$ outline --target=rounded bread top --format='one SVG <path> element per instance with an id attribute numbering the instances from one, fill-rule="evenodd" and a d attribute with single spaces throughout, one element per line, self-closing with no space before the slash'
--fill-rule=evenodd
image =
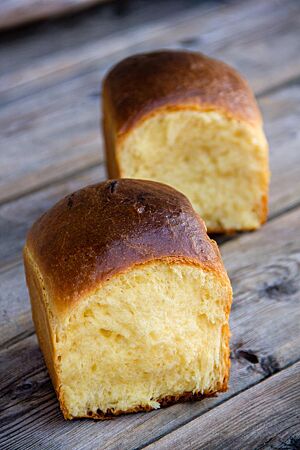
<path id="1" fill-rule="evenodd" d="M 128 132 L 140 120 L 148 117 L 159 109 L 177 110 L 187 108 L 192 108 L 198 110 L 217 110 L 231 117 L 248 122 L 253 125 L 261 125 L 261 116 L 253 94 L 248 84 L 236 70 L 222 62 L 208 57 L 200 53 L 186 51 L 166 50 L 134 55 L 123 60 L 113 67 L 106 76 L 103 83 L 104 114 L 110 114 L 118 136 Z"/>
<path id="2" fill-rule="evenodd" d="M 207 235 L 204 223 L 193 209 L 188 199 L 182 194 L 170 187 L 157 182 L 126 179 L 118 179 L 104 182 L 86 187 L 64 198 L 38 219 L 29 231 L 25 250 L 37 266 L 44 280 L 45 285 L 56 308 L 66 310 L 75 302 L 83 296 L 97 289 L 99 285 L 118 273 L 125 272 L 135 265 L 163 259 L 170 261 L 196 265 L 225 274 L 223 266 L 217 246 Z"/>

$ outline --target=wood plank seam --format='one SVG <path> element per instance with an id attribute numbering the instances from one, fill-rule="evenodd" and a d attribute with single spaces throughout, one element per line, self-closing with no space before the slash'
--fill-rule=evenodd
<path id="1" fill-rule="evenodd" d="M 32 329 L 31 330 L 25 331 L 21 333 L 16 335 L 12 338 L 4 342 L 0 345 L 0 352 L 5 349 L 10 349 L 8 348 L 12 347 L 20 342 L 25 339 L 34 335 L 36 330 Z M 0 397 L 1 399 L 1 395 Z"/>
<path id="2" fill-rule="evenodd" d="M 41 404 L 45 404 L 49 405 L 49 400 L 52 400 L 53 398 L 53 397 L 52 393 L 49 393 L 45 394 L 40 397 L 41 403 Z M 6 407 L 2 408 L 2 412 L 3 412 L 22 404 L 23 403 L 23 399 L 21 399 L 21 400 Z M 11 429 L 7 427 L 5 431 L 9 431 Z M 56 400 L 55 398 L 55 402 L 56 404 Z M 43 370 L 39 371 L 42 372 L 42 371 Z"/>
<path id="3" fill-rule="evenodd" d="M 282 450 L 285 449 L 298 450 L 299 448 L 299 446 L 296 441 L 294 446 L 293 443 L 293 438 L 290 447 L 289 444 L 281 440 L 280 441 L 281 446 Z M 271 436 L 270 438 L 265 441 L 264 442 L 264 443 L 257 447 L 255 447 L 255 450 L 262 450 L 268 448 L 267 446 L 273 441 L 274 437 L 275 436 Z M 292 425 L 285 428 L 284 427 L 284 431 L 286 431 L 294 427 Z M 272 448 L 271 446 L 270 448 Z"/>
<path id="4" fill-rule="evenodd" d="M 183 422 L 169 431 L 158 436 L 145 442 L 142 446 L 136 447 L 135 446 L 135 450 L 141 450 L 148 447 L 148 446 L 157 442 L 166 436 L 178 430 L 188 424 L 196 420 L 200 417 L 204 416 L 211 411 L 216 409 L 230 401 L 241 394 L 245 392 L 275 376 L 285 371 L 289 368 L 300 362 L 300 359 L 297 359 L 287 364 L 276 372 L 265 376 L 266 377 L 257 382 L 249 385 L 243 389 L 222 400 L 215 406 L 213 405 L 206 410 L 205 412 L 195 416 L 190 420 Z M 43 396 L 44 400 L 40 403 L 46 406 L 44 413 L 39 410 L 35 412 L 34 410 L 32 411 L 31 420 L 26 422 L 26 424 L 33 423 L 35 419 L 35 415 L 38 414 L 40 418 L 48 414 L 49 410 L 53 410 L 57 409 L 57 400 L 50 394 L 51 401 L 49 405 L 49 392 Z M 4 432 L 2 434 L 2 438 L 7 436 L 13 427 L 15 432 L 22 428 L 23 424 L 21 420 L 19 426 L 17 429 L 13 425 L 6 427 Z M 3 410 L 8 410 L 16 406 L 18 404 L 14 404 Z M 40 373 L 46 369 L 43 368 L 35 373 Z M 143 413 L 146 415 L 148 413 Z M 4 441 L 2 444 L 6 442 Z"/>
<path id="5" fill-rule="evenodd" d="M 137 44 L 143 44 L 149 41 L 156 40 L 158 36 L 164 35 L 168 31 L 174 27 L 179 27 L 183 25 L 188 21 L 195 22 L 195 16 L 203 16 L 203 7 L 200 6 L 181 14 L 174 13 L 168 20 L 160 19 L 162 20 L 147 23 L 121 33 L 116 32 L 109 36 L 101 39 L 102 48 L 101 59 L 105 59 L 115 53 Z M 77 48 L 69 52 L 68 64 L 62 72 L 68 71 L 75 67 L 86 65 L 84 72 L 80 68 L 80 73 L 88 73 L 89 67 L 94 60 L 99 60 L 99 42 L 92 42 L 81 46 L 79 53 Z M 34 69 L 35 73 L 42 71 L 42 77 L 50 74 L 55 76 L 57 69 L 57 61 L 65 58 L 65 55 L 57 55 L 45 64 L 44 61 L 38 63 Z M 17 85 L 22 85 L 25 83 L 32 83 L 37 78 L 33 75 L 32 67 L 24 72 L 29 72 L 23 81 Z M 5 84 L 9 87 L 11 74 L 9 73 L 0 78 L 0 91 L 4 91 Z M 211 14 L 216 8 L 210 10 L 204 11 L 204 15 Z M 80 57 L 79 54 L 88 55 L 88 59 Z M 14 89 L 15 85 L 8 88 L 9 89 Z M 223 6 L 224 11 L 227 5 Z"/>
<path id="6" fill-rule="evenodd" d="M 32 420 L 26 421 L 26 425 L 33 423 L 36 419 L 35 415 L 36 416 L 37 414 L 39 418 L 41 418 L 49 414 L 49 411 L 51 411 L 57 408 L 56 402 L 50 405 L 49 404 L 47 400 L 46 399 L 44 403 L 49 405 L 50 406 L 42 413 L 38 410 L 39 411 L 33 411 L 31 417 Z M 13 424 L 12 427 L 8 427 L 2 435 L 2 437 L 4 437 L 5 438 L 9 431 L 13 428 Z M 21 430 L 24 425 L 22 421 L 21 420 L 19 426 L 15 428 L 15 431 Z"/>
<path id="7" fill-rule="evenodd" d="M 167 22 L 163 20 L 147 24 L 146 30 L 144 25 L 140 27 L 144 33 L 137 32 L 137 30 L 129 30 L 127 34 L 134 37 L 129 39 L 129 43 L 126 43 L 126 47 L 136 46 L 137 40 L 140 45 L 152 40 L 157 41 L 157 34 L 166 35 L 172 27 L 180 27 L 184 25 L 186 28 L 186 22 L 190 21 L 193 27 L 197 21 L 195 17 L 203 18 L 203 15 L 211 17 L 217 9 L 219 14 L 223 12 L 234 10 L 237 6 L 236 2 L 230 2 L 229 4 L 212 8 L 212 10 L 203 11 L 203 6 L 188 11 L 184 14 L 174 14 Z M 249 6 L 244 7 L 243 17 L 247 17 L 249 19 L 253 13 L 258 13 L 259 9 L 263 9 L 259 12 L 263 14 L 265 7 L 269 5 L 265 2 L 260 2 L 259 7 L 253 2 L 249 2 Z M 85 46 L 87 47 L 81 49 L 80 53 L 87 54 L 91 53 L 94 58 L 99 59 L 99 48 L 94 44 Z M 114 41 L 118 44 L 121 40 L 123 46 L 126 40 L 124 36 L 124 31 L 122 34 L 118 33 L 109 36 L 109 42 Z M 294 11 L 296 6 L 290 1 L 286 9 L 283 13 L 285 14 L 290 11 Z M 76 68 L 78 64 L 78 50 L 72 53 Z M 108 55 L 106 49 L 102 57 L 103 58 L 111 57 L 115 53 L 111 51 Z M 89 57 L 87 62 L 88 66 L 94 60 Z M 117 44 L 116 46 L 115 52 L 119 53 L 120 49 Z M 281 26 L 279 19 L 274 26 Z M 85 64 L 85 61 L 80 60 L 80 65 Z M 251 36 L 253 32 L 248 30 L 248 35 Z M 276 0 L 273 4 L 278 6 L 278 2 Z M 106 47 L 104 42 L 101 47 Z M 185 32 L 182 39 L 185 39 Z M 225 45 L 223 41 L 221 45 Z M 232 19 L 229 14 L 229 18 Z M 97 58 L 93 55 L 97 55 Z"/>
<path id="8" fill-rule="evenodd" d="M 34 193 L 52 186 L 62 181 L 67 181 L 72 179 L 73 177 L 84 174 L 86 172 L 99 166 L 100 167 L 104 165 L 104 160 L 96 163 L 90 164 L 79 169 L 74 170 L 66 175 L 59 176 L 37 186 L 31 189 L 24 191 L 18 195 L 14 195 L 10 197 L 6 198 L 2 201 L 0 201 L 0 207 L 7 204 Z"/>
<path id="9" fill-rule="evenodd" d="M 257 92 L 256 97 L 257 99 L 261 99 L 268 96 L 273 94 L 281 90 L 283 90 L 292 86 L 299 85 L 300 83 L 300 74 L 298 75 L 280 83 L 270 87 Z"/>
<path id="10" fill-rule="evenodd" d="M 150 447 L 152 448 L 152 444 L 159 444 L 159 441 L 165 437 L 172 434 L 178 430 L 195 421 L 201 417 L 206 418 L 204 417 L 213 410 L 217 413 L 217 411 L 224 407 L 227 402 L 232 402 L 232 400 L 238 397 L 242 394 L 248 391 L 255 389 L 261 385 L 268 382 L 272 379 L 283 376 L 288 373 L 289 369 L 294 369 L 292 368 L 298 369 L 298 365 L 300 362 L 300 360 L 298 360 L 288 365 L 282 370 L 274 374 L 269 376 L 249 387 L 227 399 L 213 408 L 208 410 L 203 414 L 193 418 L 192 420 L 188 421 L 184 424 L 176 428 L 172 431 L 163 435 L 161 435 L 158 439 L 154 439 L 150 441 L 139 447 L 135 448 L 135 450 L 141 450 Z M 257 450 L 260 448 L 266 448 L 267 441 L 260 447 L 256 447 L 255 450 Z M 269 441 L 273 440 L 271 437 Z"/>

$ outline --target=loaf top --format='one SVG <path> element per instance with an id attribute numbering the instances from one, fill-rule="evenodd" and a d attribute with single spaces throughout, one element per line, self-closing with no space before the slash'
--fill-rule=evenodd
<path id="1" fill-rule="evenodd" d="M 124 272 L 135 265 L 163 259 L 170 261 L 196 265 L 215 271 L 226 276 L 217 246 L 207 235 L 204 223 L 194 211 L 188 199 L 182 194 L 168 186 L 152 181 L 121 179 L 104 182 L 86 187 L 64 198 L 37 220 L 30 230 L 24 252 L 29 255 L 31 260 L 43 277 L 46 289 L 56 311 L 66 311 L 84 295 L 92 292 L 98 288 L 101 283 L 119 273 Z"/>
<path id="2" fill-rule="evenodd" d="M 237 71 L 224 63 L 196 52 L 167 50 L 135 55 L 124 59 L 110 70 L 103 82 L 103 106 L 105 114 L 109 114 L 118 136 L 128 132 L 139 120 L 147 117 L 159 109 L 166 109 L 175 110 L 187 108 L 193 108 L 197 110 L 218 110 L 234 118 L 248 122 L 254 125 L 261 125 L 261 116 L 254 97 L 248 84 Z"/>

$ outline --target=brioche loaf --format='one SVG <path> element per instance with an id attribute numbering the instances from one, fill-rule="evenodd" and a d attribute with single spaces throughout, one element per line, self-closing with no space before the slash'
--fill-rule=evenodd
<path id="1" fill-rule="evenodd" d="M 99 419 L 122 413 L 153 409 L 186 398 L 197 398 L 226 390 L 229 372 L 229 332 L 228 319 L 232 296 L 231 287 L 216 244 L 208 238 L 204 223 L 194 211 L 186 197 L 172 188 L 156 182 L 123 179 L 105 182 L 82 189 L 60 201 L 34 224 L 29 232 L 24 251 L 25 268 L 37 336 L 65 418 L 90 417 Z"/>
<path id="2" fill-rule="evenodd" d="M 262 119 L 255 100 L 247 83 L 234 69 L 223 63 L 198 53 L 181 51 L 162 51 L 132 56 L 122 61 L 109 72 L 103 83 L 103 124 L 106 146 L 106 156 L 109 177 L 126 177 L 156 180 L 170 185 L 187 195 L 196 210 L 204 220 L 209 232 L 220 232 L 255 229 L 266 220 L 267 212 L 269 173 L 268 164 L 268 147 L 262 127 Z"/>

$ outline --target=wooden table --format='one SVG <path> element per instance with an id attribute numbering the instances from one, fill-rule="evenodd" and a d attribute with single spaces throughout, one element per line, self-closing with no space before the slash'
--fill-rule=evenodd
<path id="1" fill-rule="evenodd" d="M 1 426 L 0 449 L 140 449 L 145 447 L 163 449 L 247 449 L 278 448 L 291 449 L 300 447 L 300 128 L 300 6 L 297 0 L 254 0 L 235 3 L 205 3 L 174 1 L 170 12 L 170 2 L 133 2 L 121 17 L 113 13 L 112 6 L 106 5 L 89 14 L 58 23 L 38 25 L 33 29 L 19 31 L 16 37 L 2 35 L 0 50 L 3 66 L 0 76 L 0 119 L 1 141 L 0 190 L 0 292 Z M 174 47 L 196 49 L 222 59 L 239 69 L 249 80 L 255 91 L 264 115 L 266 132 L 269 140 L 272 176 L 269 221 L 260 231 L 219 238 L 222 254 L 233 285 L 234 297 L 231 318 L 231 378 L 229 391 L 215 398 L 193 403 L 178 404 L 162 410 L 120 417 L 114 420 L 101 422 L 82 420 L 67 422 L 63 420 L 35 336 L 22 266 L 21 252 L 26 232 L 35 219 L 61 197 L 82 186 L 105 178 L 102 138 L 99 131 L 99 100 L 100 80 L 110 65 L 128 54 L 162 47 Z"/>

